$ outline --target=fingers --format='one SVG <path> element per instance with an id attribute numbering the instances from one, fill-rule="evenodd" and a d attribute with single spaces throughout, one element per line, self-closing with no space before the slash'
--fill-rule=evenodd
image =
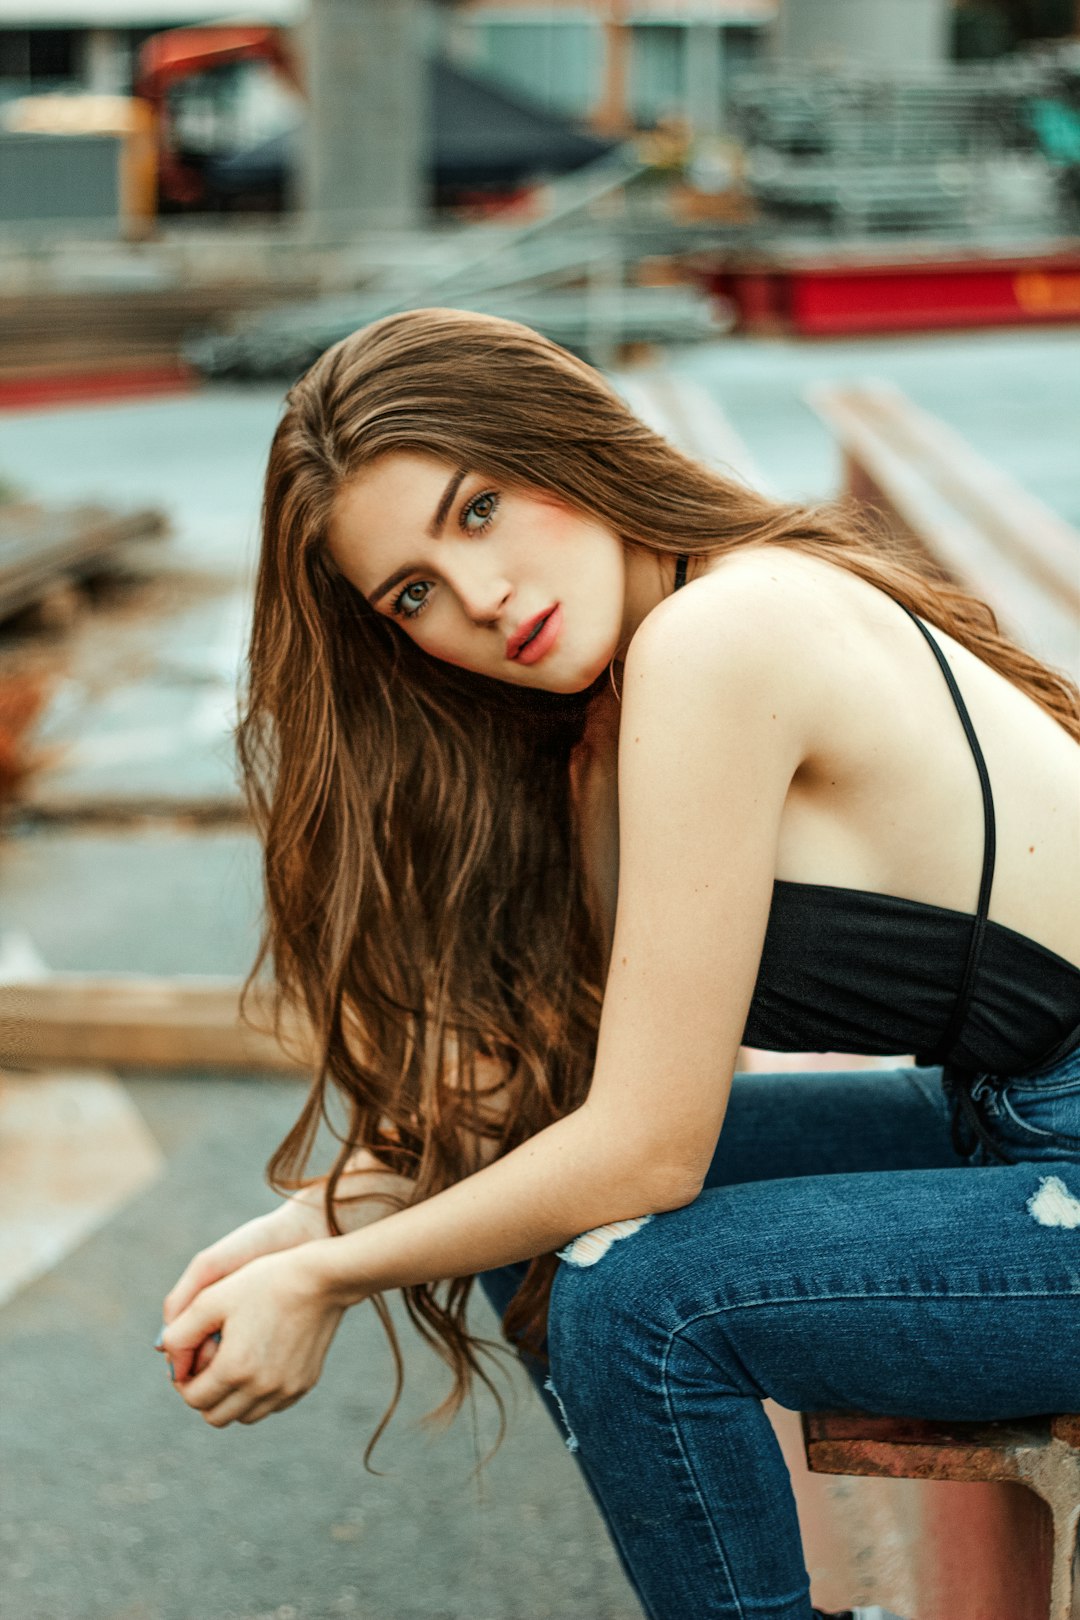
<path id="1" fill-rule="evenodd" d="M 286 1410 L 298 1402 L 306 1391 L 294 1394 L 287 1394 L 280 1391 L 269 1393 L 254 1392 L 250 1386 L 230 1389 L 218 1397 L 218 1391 L 210 1388 L 189 1402 L 212 1427 L 223 1428 L 236 1421 L 249 1426 L 275 1413 Z"/>
<path id="2" fill-rule="evenodd" d="M 246 1382 L 233 1377 L 229 1379 L 224 1378 L 211 1366 L 185 1380 L 177 1380 L 178 1391 L 185 1402 L 194 1409 L 206 1415 L 222 1404 L 243 1394 L 246 1388 L 245 1406 L 252 1403 L 254 1393 Z M 260 1398 L 264 1392 L 258 1391 Z"/>
<path id="3" fill-rule="evenodd" d="M 266 1217 L 257 1217 L 195 1254 L 164 1301 L 164 1320 L 169 1323 L 182 1313 L 201 1290 L 231 1273 L 265 1250 L 267 1244 L 262 1236 Z"/>
<path id="4" fill-rule="evenodd" d="M 185 1310 L 203 1288 L 221 1279 L 228 1271 L 215 1264 L 209 1253 L 200 1252 L 191 1261 L 163 1302 L 163 1319 L 166 1324 L 170 1323 Z"/>
<path id="5" fill-rule="evenodd" d="M 223 1427 L 233 1420 L 249 1427 L 269 1416 L 284 1412 L 296 1404 L 303 1398 L 303 1393 L 290 1396 L 275 1395 L 262 1398 L 252 1403 L 249 1395 L 248 1410 L 231 1415 L 225 1404 L 211 1412 L 202 1414 L 205 1419 L 216 1427 Z"/>
<path id="6" fill-rule="evenodd" d="M 173 1382 L 182 1383 L 186 1381 L 191 1377 L 193 1357 L 193 1352 L 189 1350 L 181 1350 L 172 1355 L 169 1359 L 170 1371 Z"/>
<path id="7" fill-rule="evenodd" d="M 187 1347 L 173 1352 L 169 1359 L 172 1378 L 175 1383 L 185 1383 L 205 1370 L 211 1364 L 220 1343 L 220 1333 L 214 1333 L 194 1347 Z"/>
<path id="8" fill-rule="evenodd" d="M 205 1409 L 197 1407 L 206 1422 L 216 1428 L 223 1428 L 236 1421 L 244 1421 L 245 1415 L 254 1408 L 251 1394 L 242 1390 L 235 1390 Z"/>
<path id="9" fill-rule="evenodd" d="M 302 1397 L 298 1395 L 284 1399 L 266 1399 L 258 1403 L 244 1416 L 237 1420 L 246 1426 L 251 1425 L 260 1421 L 267 1416 L 282 1412 L 296 1404 Z"/>
<path id="10" fill-rule="evenodd" d="M 206 1340 L 217 1331 L 219 1335 L 225 1321 L 221 1291 L 208 1290 L 201 1293 L 186 1311 L 163 1329 L 161 1342 L 173 1368 L 176 1382 L 188 1377 Z"/>
<path id="11" fill-rule="evenodd" d="M 212 1362 L 220 1344 L 220 1334 L 213 1334 L 203 1341 L 191 1355 L 188 1377 L 193 1377 L 197 1376 L 207 1369 Z"/>

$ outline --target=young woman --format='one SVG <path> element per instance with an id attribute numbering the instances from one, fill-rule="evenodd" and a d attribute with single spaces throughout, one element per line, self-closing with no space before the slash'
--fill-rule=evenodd
<path id="1" fill-rule="evenodd" d="M 426 310 L 390 317 L 334 346 L 292 389 L 270 453 L 241 756 L 264 848 L 269 954 L 283 1014 L 302 1013 L 317 1038 L 316 1082 L 299 1121 L 270 1163 L 272 1185 L 295 1195 L 194 1258 L 166 1300 L 164 1341 L 183 1399 L 217 1428 L 285 1410 L 314 1385 L 343 1310 L 395 1288 L 455 1373 L 454 1411 L 490 1348 L 468 1335 L 464 1307 L 477 1273 L 559 1416 L 651 1620 L 809 1620 L 812 1611 L 790 1483 L 762 1402 L 975 1420 L 1080 1408 L 1080 704 L 1077 687 L 999 634 L 991 611 L 843 510 L 781 505 L 693 463 L 641 424 L 595 371 L 524 327 L 457 311 Z M 771 1075 L 733 1073 L 741 1043 L 774 1050 L 916 1055 L 894 1070 Z M 346 1105 L 340 1155 L 325 1179 L 301 1176 L 331 1095 Z"/>

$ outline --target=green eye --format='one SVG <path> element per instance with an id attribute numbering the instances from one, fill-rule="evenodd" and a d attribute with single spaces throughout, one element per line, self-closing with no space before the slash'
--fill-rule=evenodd
<path id="1" fill-rule="evenodd" d="M 485 491 L 473 497 L 462 510 L 458 520 L 459 526 L 465 534 L 476 535 L 481 533 L 491 524 L 499 505 L 499 494 L 494 491 Z M 399 618 L 413 619 L 427 607 L 432 589 L 432 581 L 421 580 L 412 582 L 401 591 L 391 604 L 391 613 Z"/>
<path id="2" fill-rule="evenodd" d="M 482 532 L 491 521 L 498 507 L 499 497 L 493 490 L 476 495 L 464 508 L 459 519 L 460 527 L 467 533 L 475 534 Z"/>
<path id="3" fill-rule="evenodd" d="M 394 600 L 391 610 L 395 615 L 406 618 L 413 618 L 425 608 L 430 590 L 430 581 L 416 581 L 405 587 Z M 425 593 L 421 596 L 412 594 L 420 591 Z"/>

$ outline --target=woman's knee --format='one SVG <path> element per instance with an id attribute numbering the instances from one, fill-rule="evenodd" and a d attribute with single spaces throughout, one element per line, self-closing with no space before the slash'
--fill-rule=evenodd
<path id="1" fill-rule="evenodd" d="M 655 1217 L 617 1222 L 581 1235 L 559 1252 L 560 1263 L 554 1276 L 548 1318 L 548 1346 L 553 1372 L 586 1363 L 590 1370 L 601 1374 L 633 1344 L 652 1339 L 667 1328 L 662 1289 L 656 1289 L 658 1247 L 655 1241 Z"/>
<path id="2" fill-rule="evenodd" d="M 762 1206 L 769 1202 L 765 1184 L 706 1190 L 691 1205 L 632 1222 L 619 1222 L 583 1235 L 560 1251 L 560 1262 L 553 1285 L 548 1328 L 549 1353 L 554 1371 L 575 1369 L 585 1362 L 603 1377 L 633 1378 L 635 1362 L 656 1362 L 679 1340 L 697 1340 L 699 1323 L 710 1322 L 713 1340 L 727 1339 L 729 1310 L 768 1291 L 778 1263 L 776 1236 Z M 726 1352 L 718 1347 L 717 1356 L 726 1360 Z"/>
<path id="3" fill-rule="evenodd" d="M 666 1400 L 666 1391 L 678 1371 L 678 1383 L 707 1381 L 711 1390 L 719 1375 L 715 1357 L 703 1358 L 697 1344 L 681 1341 L 685 1313 L 695 1307 L 679 1280 L 678 1267 L 665 1227 L 681 1225 L 669 1212 L 607 1241 L 611 1234 L 602 1228 L 588 1235 L 588 1246 L 564 1249 L 553 1284 L 548 1323 L 549 1379 L 547 1387 L 559 1406 L 569 1447 L 591 1458 L 612 1445 L 617 1451 L 628 1412 L 658 1414 Z"/>

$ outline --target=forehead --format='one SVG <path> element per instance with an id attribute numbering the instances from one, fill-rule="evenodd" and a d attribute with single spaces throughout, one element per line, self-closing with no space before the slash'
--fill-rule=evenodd
<path id="1" fill-rule="evenodd" d="M 377 459 L 344 485 L 335 498 L 326 537 L 333 556 L 355 553 L 357 547 L 392 542 L 395 536 L 413 537 L 423 533 L 429 524 L 448 481 L 456 469 L 438 458 L 413 452 L 393 452 Z"/>

